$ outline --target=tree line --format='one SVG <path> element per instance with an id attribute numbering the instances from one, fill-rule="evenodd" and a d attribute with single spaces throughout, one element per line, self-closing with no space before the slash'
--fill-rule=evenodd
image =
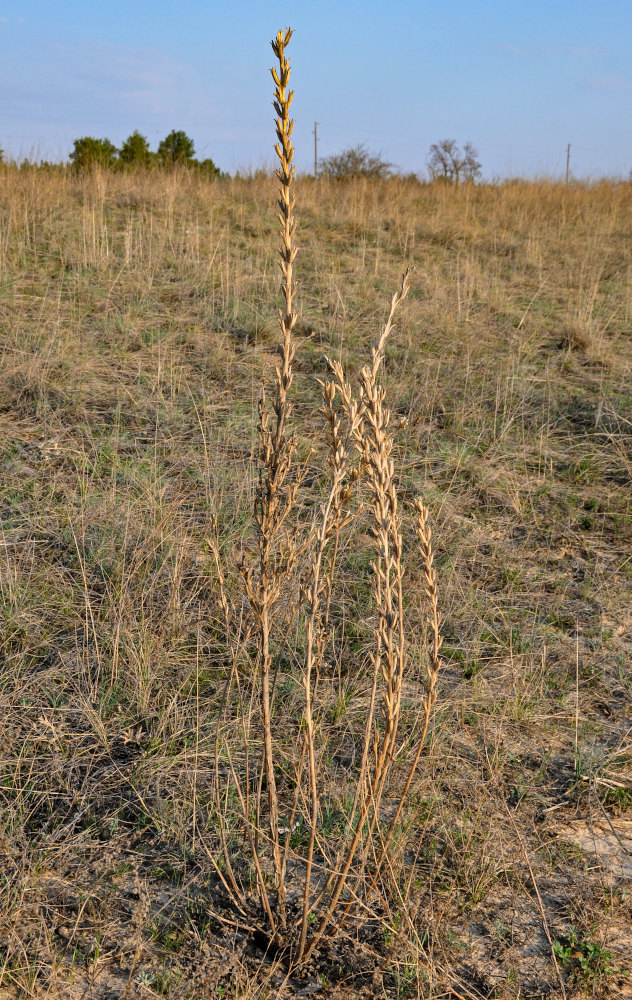
<path id="1" fill-rule="evenodd" d="M 110 140 L 85 137 L 75 140 L 70 159 L 74 166 L 79 170 L 91 169 L 96 165 L 108 168 L 118 165 L 150 167 L 154 162 L 164 166 L 182 165 L 196 166 L 211 176 L 220 176 L 221 172 L 209 158 L 201 161 L 195 159 L 194 143 L 184 131 L 173 130 L 160 142 L 156 152 L 150 152 L 148 139 L 136 130 L 117 149 Z M 432 180 L 441 180 L 458 185 L 462 181 L 475 181 L 480 179 L 482 167 L 476 150 L 471 142 L 466 142 L 462 147 L 453 139 L 445 139 L 430 146 L 427 161 L 427 167 Z M 336 179 L 347 179 L 357 177 L 386 178 L 395 174 L 394 166 L 361 144 L 321 160 L 319 166 L 320 175 Z"/>
<path id="2" fill-rule="evenodd" d="M 159 144 L 156 152 L 150 149 L 148 139 L 136 129 L 117 148 L 110 139 L 85 136 L 75 139 L 69 159 L 72 168 L 78 172 L 90 171 L 97 167 L 107 169 L 166 167 L 183 166 L 195 169 L 214 179 L 225 176 L 211 158 L 197 159 L 193 140 L 182 130 L 173 129 Z M 480 180 L 482 170 L 477 151 L 469 141 L 461 147 L 454 139 L 445 139 L 430 146 L 426 164 L 431 181 L 439 180 L 457 185 L 461 182 Z M 380 155 L 369 151 L 362 143 L 319 161 L 319 175 L 336 180 L 346 180 L 359 177 L 384 179 L 397 175 L 396 167 Z M 53 167 L 57 165 L 43 161 L 40 167 Z M 0 163 L 6 162 L 0 148 Z M 417 175 L 411 173 L 410 178 L 421 180 Z"/>
<path id="3" fill-rule="evenodd" d="M 118 148 L 109 139 L 86 136 L 74 140 L 73 149 L 70 155 L 70 160 L 74 168 L 79 171 L 90 170 L 97 166 L 103 168 L 128 167 L 149 167 L 156 165 L 167 167 L 178 165 L 194 167 L 213 177 L 221 177 L 221 171 L 210 158 L 196 159 L 194 141 L 182 130 L 172 130 L 159 144 L 156 152 L 150 150 L 148 139 L 136 129 Z"/>
<path id="4" fill-rule="evenodd" d="M 457 185 L 461 182 L 479 180 L 481 176 L 482 166 L 478 159 L 478 153 L 471 142 L 466 142 L 461 148 L 455 139 L 445 139 L 430 145 L 426 164 L 431 180 L 438 180 Z M 384 179 L 394 175 L 396 171 L 393 164 L 383 159 L 381 155 L 370 152 L 364 145 L 360 144 L 323 159 L 319 163 L 319 175 L 341 180 L 355 177 L 380 178 Z"/>

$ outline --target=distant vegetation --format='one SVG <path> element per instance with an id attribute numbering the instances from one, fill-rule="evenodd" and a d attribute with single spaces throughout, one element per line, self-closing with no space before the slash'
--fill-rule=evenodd
<path id="1" fill-rule="evenodd" d="M 73 150 L 70 155 L 70 159 L 74 167 L 79 170 L 90 170 L 97 166 L 104 167 L 113 167 L 118 159 L 118 151 L 109 139 L 102 139 L 86 136 L 75 140 Z"/>
<path id="2" fill-rule="evenodd" d="M 160 166 L 165 167 L 181 165 L 197 168 L 211 177 L 221 177 L 221 171 L 210 158 L 199 160 L 195 158 L 194 141 L 183 130 L 172 130 L 159 144 L 156 152 L 150 151 L 148 139 L 136 129 L 122 144 L 119 150 L 109 139 L 86 136 L 74 140 L 73 150 L 70 155 L 70 161 L 76 171 L 90 171 L 96 167 L 109 168 L 127 168 Z"/>
<path id="3" fill-rule="evenodd" d="M 461 149 L 455 139 L 445 139 L 431 145 L 428 152 L 427 167 L 431 181 L 440 180 L 456 184 L 462 181 L 475 181 L 480 179 L 482 167 L 478 159 L 478 153 L 472 143 L 466 142 Z M 344 150 L 321 160 L 319 166 L 321 175 L 340 180 L 348 180 L 362 177 L 372 179 L 378 178 L 385 179 L 399 174 L 395 165 L 383 159 L 382 155 L 371 152 L 362 144 Z"/>
<path id="4" fill-rule="evenodd" d="M 351 179 L 360 177 L 373 178 L 388 178 L 394 173 L 394 165 L 382 159 L 380 154 L 370 153 L 363 144 L 355 146 L 321 160 L 319 166 L 321 175 L 337 179 Z"/>
<path id="5" fill-rule="evenodd" d="M 137 129 L 122 143 L 119 153 L 119 161 L 126 166 L 149 166 L 155 157 L 150 150 L 147 138 L 141 134 Z"/>
<path id="6" fill-rule="evenodd" d="M 478 153 L 472 143 L 466 142 L 461 150 L 455 139 L 445 139 L 431 145 L 428 156 L 427 165 L 432 180 L 440 180 L 450 183 L 458 184 L 462 181 L 475 181 L 480 179 L 482 166 L 478 158 Z"/>

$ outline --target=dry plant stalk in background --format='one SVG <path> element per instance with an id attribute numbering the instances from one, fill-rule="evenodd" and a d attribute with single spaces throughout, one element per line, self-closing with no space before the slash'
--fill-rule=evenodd
<path id="1" fill-rule="evenodd" d="M 282 337 L 271 414 L 263 391 L 260 399 L 258 432 L 261 466 L 254 504 L 258 556 L 240 567 L 252 621 L 246 632 L 235 625 L 238 616 L 227 597 L 221 570 L 218 579 L 226 627 L 235 638 L 216 738 L 215 813 L 217 836 L 206 848 L 228 898 L 222 919 L 258 932 L 295 967 L 304 964 L 327 935 L 342 931 L 352 920 L 364 921 L 388 895 L 385 885 L 405 844 L 402 820 L 430 722 L 440 662 L 439 619 L 428 512 L 420 500 L 415 506 L 432 640 L 417 729 L 401 724 L 402 692 L 408 663 L 405 615 L 402 519 L 396 488 L 391 421 L 379 375 L 396 309 L 408 292 L 409 275 L 406 271 L 369 365 L 362 370 L 356 398 L 339 362 L 329 362 L 333 380 L 324 383 L 322 412 L 328 428 L 330 478 L 326 495 L 305 527 L 301 491 L 305 478 L 296 456 L 297 442 L 288 429 L 296 315 L 293 307 L 294 217 L 290 68 L 285 53 L 292 34 L 288 28 L 271 43 L 279 65 L 274 70 L 281 239 L 280 256 L 284 305 L 279 314 Z M 337 795 L 333 763 L 342 735 L 331 720 L 333 688 L 322 675 L 326 657 L 341 645 L 331 622 L 342 536 L 361 511 L 370 516 L 374 541 L 373 596 L 376 619 L 369 670 L 356 687 L 363 721 L 357 731 L 358 759 Z M 281 675 L 290 698 L 281 696 Z M 332 831 L 331 814 L 337 810 L 338 821 Z"/>

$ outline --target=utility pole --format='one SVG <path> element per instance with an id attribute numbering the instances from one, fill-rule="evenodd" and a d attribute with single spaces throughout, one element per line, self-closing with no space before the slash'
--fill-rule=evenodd
<path id="1" fill-rule="evenodd" d="M 315 179 L 318 179 L 318 158 L 317 145 L 318 141 L 317 132 L 317 127 L 318 123 L 314 121 L 314 175 Z"/>
<path id="2" fill-rule="evenodd" d="M 567 146 L 566 170 L 565 184 L 568 186 L 569 180 L 570 156 L 571 143 L 568 143 Z"/>

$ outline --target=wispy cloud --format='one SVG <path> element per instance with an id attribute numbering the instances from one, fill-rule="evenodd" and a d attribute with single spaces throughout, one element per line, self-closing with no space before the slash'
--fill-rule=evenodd
<path id="1" fill-rule="evenodd" d="M 116 141 L 134 127 L 144 131 L 154 143 L 160 134 L 174 127 L 199 130 L 200 118 L 215 132 L 226 117 L 221 101 L 195 67 L 172 56 L 163 48 L 122 45 L 93 41 L 80 45 L 40 35 L 33 35 L 30 44 L 30 57 L 27 61 L 17 49 L 6 44 L 0 64 L 0 90 L 13 95 L 11 102 L 0 110 L 0 125 L 5 118 L 12 123 L 11 132 L 17 136 L 52 135 L 61 142 L 72 136 L 90 131 L 108 134 Z"/>
<path id="2" fill-rule="evenodd" d="M 50 46 L 51 78 L 58 80 L 62 88 L 82 92 L 84 101 L 88 99 L 115 112 L 131 110 L 140 117 L 176 113 L 181 107 L 184 94 L 192 88 L 193 80 L 189 67 L 158 49 L 131 47 L 98 42 L 85 46 L 73 46 L 57 43 Z"/>
<path id="3" fill-rule="evenodd" d="M 509 44 L 501 45 L 500 50 L 512 55 L 533 58 L 557 58 L 561 57 L 577 61 L 593 61 L 603 58 L 605 53 L 602 47 L 588 45 L 582 46 L 562 44 L 541 45 L 537 44 Z"/>
<path id="4" fill-rule="evenodd" d="M 605 73 L 591 79 L 592 86 L 596 89 L 602 91 L 628 92 L 632 90 L 632 78 L 620 75 Z"/>

